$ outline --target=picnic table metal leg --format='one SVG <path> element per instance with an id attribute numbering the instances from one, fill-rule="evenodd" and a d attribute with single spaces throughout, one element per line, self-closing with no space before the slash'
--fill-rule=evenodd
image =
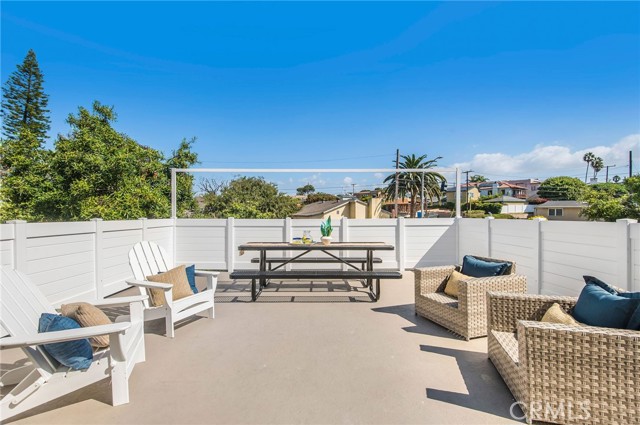
<path id="1" fill-rule="evenodd" d="M 376 286 L 375 301 L 378 301 L 380 297 L 381 286 L 380 285 L 380 279 L 376 279 Z"/>
<path id="2" fill-rule="evenodd" d="M 252 279 L 251 282 L 251 295 L 252 301 L 254 301 L 255 302 L 257 298 L 256 287 L 256 279 Z"/>
<path id="3" fill-rule="evenodd" d="M 373 271 L 373 251 L 371 250 L 367 250 L 367 266 L 366 270 L 369 271 Z M 374 289 L 373 288 L 373 280 L 374 279 L 371 278 L 367 279 L 367 283 L 370 290 Z"/>
<path id="4" fill-rule="evenodd" d="M 265 270 L 266 272 L 266 251 L 261 249 L 260 254 L 260 271 L 264 272 Z M 266 278 L 260 278 L 260 288 L 266 287 L 267 283 L 267 282 Z"/>

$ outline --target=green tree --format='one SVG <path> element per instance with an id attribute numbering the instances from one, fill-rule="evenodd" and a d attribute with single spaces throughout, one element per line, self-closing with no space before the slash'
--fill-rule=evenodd
<path id="1" fill-rule="evenodd" d="M 582 215 L 586 217 L 590 220 L 607 221 L 611 222 L 623 218 L 640 219 L 640 174 L 626 179 L 623 184 L 609 183 L 596 184 L 589 187 L 585 192 L 582 200 L 588 203 L 588 206 L 582 211 Z"/>
<path id="2" fill-rule="evenodd" d="M 194 176 L 188 173 L 177 173 L 176 180 L 177 213 L 178 217 L 196 213 L 198 208 L 193 194 Z M 183 139 L 180 144 L 178 149 L 173 151 L 171 156 L 165 163 L 165 177 L 170 180 L 171 172 L 171 168 L 177 168 L 186 169 L 198 163 L 198 157 L 196 153 L 192 151 L 192 147 L 196 140 L 194 136 L 191 140 Z M 166 196 L 170 197 L 170 186 L 166 187 Z"/>
<path id="3" fill-rule="evenodd" d="M 308 195 L 316 191 L 314 186 L 310 184 L 307 184 L 303 186 L 296 189 L 297 191 L 297 195 L 302 195 L 300 196 Z"/>
<path id="4" fill-rule="evenodd" d="M 583 162 L 584 160 L 587 164 L 585 175 L 585 179 L 584 181 L 586 184 L 587 180 L 587 179 L 589 167 L 592 162 L 595 158 L 595 155 L 591 152 L 587 152 L 583 157 Z"/>
<path id="5" fill-rule="evenodd" d="M 402 198 L 410 196 L 410 217 L 414 217 L 418 198 L 421 193 L 423 175 L 424 177 L 424 187 L 425 199 L 430 199 L 437 196 L 439 198 L 441 195 L 440 187 L 444 181 L 446 184 L 446 178 L 440 174 L 432 171 L 423 172 L 406 172 L 400 171 L 398 178 L 398 196 Z M 401 156 L 402 160 L 399 165 L 399 169 L 429 169 L 437 166 L 437 161 L 442 157 L 437 157 L 427 161 L 427 155 L 416 156 L 415 154 Z M 383 182 L 387 184 L 385 191 L 385 198 L 391 200 L 395 200 L 396 177 L 395 173 L 386 177 Z"/>
<path id="6" fill-rule="evenodd" d="M 50 121 L 47 108 L 48 98 L 43 89 L 43 77 L 33 50 L 29 50 L 22 64 L 17 66 L 17 70 L 11 74 L 2 89 L 1 113 L 3 120 L 3 136 L 9 140 L 17 140 L 20 136 L 23 129 L 28 129 L 30 133 L 28 137 L 43 142 L 50 127 Z"/>
<path id="7" fill-rule="evenodd" d="M 304 205 L 309 204 L 316 202 L 323 201 L 334 201 L 338 199 L 338 197 L 334 195 L 326 193 L 320 192 L 316 193 L 310 193 L 304 201 Z"/>
<path id="8" fill-rule="evenodd" d="M 470 177 L 469 181 L 475 183 L 479 183 L 488 181 L 488 180 L 485 176 L 479 175 L 474 175 Z"/>
<path id="9" fill-rule="evenodd" d="M 2 171 L 0 175 L 0 221 L 19 219 L 30 221 L 42 221 L 46 219 L 51 220 L 56 217 L 52 213 L 51 202 L 55 199 L 53 182 L 50 167 L 51 152 L 42 148 L 41 142 L 27 127 L 23 127 L 17 139 L 5 139 L 0 146 L 0 164 Z"/>
<path id="10" fill-rule="evenodd" d="M 537 193 L 539 197 L 551 200 L 579 200 L 588 186 L 586 184 L 577 178 L 563 176 L 547 178 L 540 186 Z"/>
<path id="11" fill-rule="evenodd" d="M 57 178 L 57 203 L 55 207 L 60 218 L 66 220 L 85 220 L 97 217 L 109 220 L 118 219 L 135 219 L 141 217 L 156 218 L 169 216 L 170 203 L 165 191 L 169 184 L 166 174 L 167 166 L 162 162 L 163 157 L 161 153 L 151 148 L 142 146 L 125 134 L 117 132 L 111 125 L 116 119 L 116 115 L 112 107 L 103 105 L 96 101 L 93 105 L 92 112 L 80 106 L 77 115 L 70 114 L 67 120 L 72 129 L 67 136 L 59 135 L 55 144 L 56 148 L 52 164 Z"/>
<path id="12" fill-rule="evenodd" d="M 241 177 L 230 181 L 228 185 L 221 190 L 220 194 L 214 197 L 205 207 L 205 213 L 217 218 L 233 217 L 238 218 L 286 218 L 299 210 L 298 200 L 278 191 L 276 184 L 267 182 L 261 177 Z"/>
<path id="13" fill-rule="evenodd" d="M 604 162 L 602 158 L 601 157 L 597 157 L 592 160 L 591 165 L 591 166 L 593 170 L 593 178 L 595 179 L 597 178 L 597 174 L 604 168 Z"/>

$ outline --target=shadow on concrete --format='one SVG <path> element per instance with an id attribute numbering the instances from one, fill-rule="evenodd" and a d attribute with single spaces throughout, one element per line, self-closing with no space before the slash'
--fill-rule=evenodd
<path id="1" fill-rule="evenodd" d="M 272 281 L 264 288 L 255 302 L 260 303 L 333 303 L 366 302 L 376 302 L 369 289 L 364 287 L 360 281 L 349 282 L 345 281 L 323 281 L 306 282 L 292 281 Z M 251 303 L 251 283 L 246 281 L 219 282 L 216 291 L 216 303 Z"/>
<path id="2" fill-rule="evenodd" d="M 401 305 L 389 306 L 371 309 L 375 312 L 393 314 L 395 314 L 412 323 L 412 326 L 403 327 L 402 329 L 408 332 L 453 339 L 459 340 L 463 340 L 462 338 L 450 332 L 445 328 L 420 316 L 415 314 L 415 304 L 405 304 Z"/>
<path id="3" fill-rule="evenodd" d="M 420 346 L 422 351 L 451 357 L 455 358 L 459 369 L 468 391 L 468 394 L 459 393 L 426 387 L 426 397 L 431 399 L 488 413 L 516 421 L 510 410 L 512 405 L 515 401 L 506 385 L 493 365 L 488 358 L 486 353 L 477 352 L 425 345 Z M 523 416 L 522 411 L 516 406 L 512 409 L 516 419 Z"/>

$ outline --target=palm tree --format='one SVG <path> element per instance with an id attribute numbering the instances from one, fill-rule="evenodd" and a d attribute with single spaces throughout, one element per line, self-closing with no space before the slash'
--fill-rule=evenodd
<path id="1" fill-rule="evenodd" d="M 585 174 L 585 184 L 587 181 L 587 179 L 589 167 L 592 162 L 596 159 L 595 155 L 591 152 L 587 152 L 583 157 L 583 162 L 584 160 L 587 164 L 587 166 Z"/>
<path id="2" fill-rule="evenodd" d="M 593 170 L 593 178 L 596 179 L 597 177 L 598 172 L 602 170 L 604 167 L 604 162 L 602 158 L 600 157 L 595 157 L 591 162 L 591 166 Z"/>
<path id="3" fill-rule="evenodd" d="M 398 196 L 402 198 L 410 196 L 410 217 L 414 217 L 417 201 L 424 183 L 424 189 L 425 199 L 430 199 L 435 196 L 440 197 L 441 193 L 440 189 L 443 182 L 446 182 L 446 178 L 439 173 L 430 171 L 424 172 L 404 172 L 400 171 L 398 174 Z M 415 154 L 401 156 L 402 160 L 399 165 L 399 169 L 429 169 L 435 167 L 441 156 L 427 161 L 427 155 L 416 156 Z M 396 174 L 391 174 L 383 180 L 387 185 L 384 190 L 385 198 L 389 200 L 394 200 L 396 193 Z"/>

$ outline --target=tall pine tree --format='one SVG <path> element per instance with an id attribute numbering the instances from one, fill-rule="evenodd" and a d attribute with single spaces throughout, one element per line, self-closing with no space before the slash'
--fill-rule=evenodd
<path id="1" fill-rule="evenodd" d="M 46 139 L 47 132 L 50 128 L 49 110 L 47 109 L 48 97 L 44 92 L 43 85 L 43 77 L 33 50 L 29 50 L 22 64 L 17 66 L 17 70 L 11 74 L 2 89 L 2 101 L 1 105 L 3 121 L 3 134 L 7 140 L 15 140 L 19 138 L 22 130 L 27 130 L 42 143 Z"/>

